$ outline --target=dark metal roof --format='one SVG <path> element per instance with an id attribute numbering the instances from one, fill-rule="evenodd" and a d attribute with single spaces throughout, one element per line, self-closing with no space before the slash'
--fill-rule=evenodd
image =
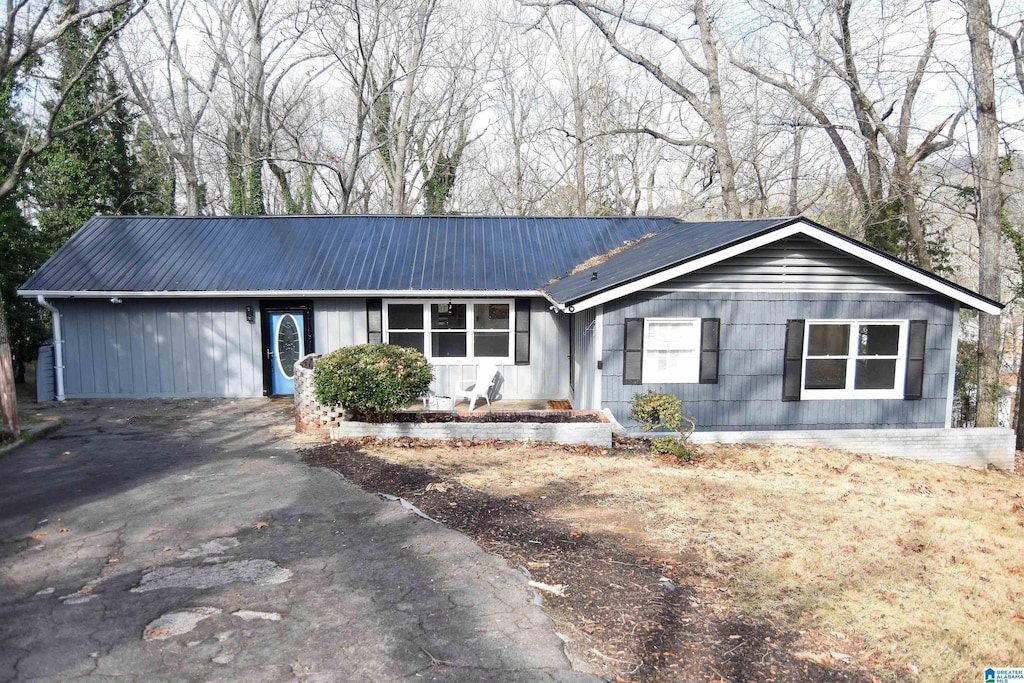
<path id="1" fill-rule="evenodd" d="M 85 225 L 21 287 L 23 292 L 147 292 L 374 291 L 427 290 L 534 291 L 587 259 L 677 223 L 671 218 L 604 217 L 590 218 L 362 216 L 193 217 L 132 217 L 95 217 Z"/>
<path id="2" fill-rule="evenodd" d="M 777 219 L 695 222 L 679 222 L 611 256 L 605 261 L 546 286 L 544 290 L 551 298 L 563 304 L 569 304 L 619 285 L 625 284 L 636 279 L 751 238 L 767 231 L 782 227 L 800 219 L 787 217 Z"/>

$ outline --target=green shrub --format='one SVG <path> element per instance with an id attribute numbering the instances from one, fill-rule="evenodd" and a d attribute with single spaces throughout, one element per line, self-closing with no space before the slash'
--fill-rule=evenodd
<path id="1" fill-rule="evenodd" d="M 670 454 L 688 461 L 692 460 L 695 454 L 689 443 L 689 439 L 696 427 L 696 419 L 683 412 L 681 399 L 671 394 L 649 391 L 642 394 L 635 394 L 631 406 L 631 418 L 640 424 L 645 431 L 650 431 L 663 428 L 675 432 L 677 436 L 663 436 L 652 438 L 652 449 L 657 453 Z"/>
<path id="2" fill-rule="evenodd" d="M 414 349 L 391 345 L 374 345 L 366 344 L 342 348 L 322 356 L 314 367 L 314 389 L 317 400 L 323 405 L 342 405 L 358 419 L 370 422 L 386 422 L 392 419 L 394 411 L 399 410 L 426 393 L 433 378 L 433 369 L 422 354 Z"/>

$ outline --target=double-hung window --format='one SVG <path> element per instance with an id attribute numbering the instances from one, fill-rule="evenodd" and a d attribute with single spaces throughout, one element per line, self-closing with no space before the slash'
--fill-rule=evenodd
<path id="1" fill-rule="evenodd" d="M 512 337 L 514 310 L 511 301 L 389 301 L 385 302 L 384 329 L 384 342 L 418 349 L 434 364 L 457 364 L 486 360 L 498 363 L 512 363 Z"/>
<path id="2" fill-rule="evenodd" d="M 697 318 L 646 318 L 644 324 L 642 382 L 646 384 L 673 383 L 698 383 L 700 374 L 700 354 L 701 320 Z"/>
<path id="3" fill-rule="evenodd" d="M 907 353 L 907 320 L 807 320 L 804 343 L 802 399 L 875 398 L 903 398 Z"/>

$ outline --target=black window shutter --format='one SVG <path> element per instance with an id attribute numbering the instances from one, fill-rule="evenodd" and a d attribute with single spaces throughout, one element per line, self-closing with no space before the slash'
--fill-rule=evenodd
<path id="1" fill-rule="evenodd" d="M 367 331 L 367 343 L 372 344 L 379 344 L 383 343 L 382 325 L 382 299 L 366 299 Z"/>
<path id="2" fill-rule="evenodd" d="M 625 322 L 624 359 L 622 384 L 637 385 L 642 383 L 643 341 L 644 318 L 626 318 Z"/>
<path id="3" fill-rule="evenodd" d="M 515 318 L 514 361 L 516 365 L 530 365 L 530 336 L 531 314 L 531 300 L 527 298 L 520 298 L 515 300 Z"/>
<path id="4" fill-rule="evenodd" d="M 719 366 L 720 324 L 720 318 L 704 318 L 701 322 L 700 361 L 699 382 L 703 384 L 718 384 Z"/>
<path id="5" fill-rule="evenodd" d="M 904 399 L 915 400 L 921 399 L 923 394 L 923 378 L 927 330 L 927 320 L 911 320 L 909 329 L 908 350 L 904 395 Z M 954 348 L 951 353 L 957 352 Z"/>
<path id="6" fill-rule="evenodd" d="M 801 319 L 789 319 L 786 325 L 786 334 L 784 358 L 783 391 L 782 401 L 795 401 L 800 400 L 802 377 L 803 344 L 805 320 Z"/>

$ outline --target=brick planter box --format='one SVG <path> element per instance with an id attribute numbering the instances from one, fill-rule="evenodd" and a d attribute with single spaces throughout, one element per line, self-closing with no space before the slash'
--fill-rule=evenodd
<path id="1" fill-rule="evenodd" d="M 387 439 L 405 437 L 434 440 L 481 440 L 494 439 L 508 441 L 540 441 L 564 444 L 581 444 L 611 447 L 612 426 L 601 412 L 587 411 L 588 415 L 598 416 L 600 422 L 541 422 L 519 421 L 485 422 L 396 422 L 377 424 L 349 421 L 342 422 L 330 428 L 330 437 L 334 439 L 373 437 Z M 516 413 L 528 419 L 530 412 Z"/>
<path id="2" fill-rule="evenodd" d="M 294 369 L 295 390 L 294 395 L 294 408 L 296 431 L 306 433 L 319 434 L 327 438 L 330 428 L 342 423 L 344 419 L 344 409 L 341 405 L 329 406 L 320 405 L 314 394 L 313 377 L 313 367 L 322 354 L 309 354 L 295 364 Z"/>

